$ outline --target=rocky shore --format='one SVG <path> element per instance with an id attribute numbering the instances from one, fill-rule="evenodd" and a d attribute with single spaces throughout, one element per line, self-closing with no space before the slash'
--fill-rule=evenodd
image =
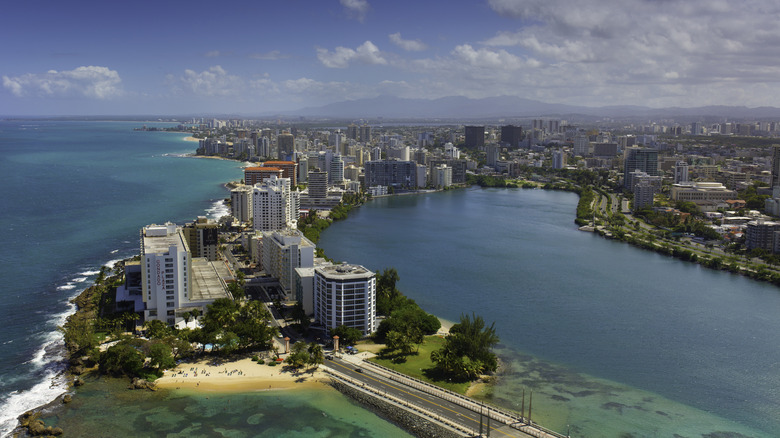
<path id="1" fill-rule="evenodd" d="M 332 380 L 330 384 L 341 393 L 354 400 L 364 407 L 370 410 L 386 420 L 390 421 L 414 435 L 421 438 L 454 438 L 462 436 L 421 416 L 416 415 L 368 393 L 357 390 L 336 380 Z"/>

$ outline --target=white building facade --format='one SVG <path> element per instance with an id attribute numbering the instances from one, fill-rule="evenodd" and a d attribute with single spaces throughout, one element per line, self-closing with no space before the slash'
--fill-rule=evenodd
<path id="1" fill-rule="evenodd" d="M 314 311 L 315 319 L 329 331 L 341 325 L 358 329 L 365 335 L 372 333 L 376 330 L 376 278 L 375 273 L 359 265 L 342 264 L 338 265 L 315 267 L 314 272 Z"/>
<path id="2" fill-rule="evenodd" d="M 188 304 L 191 284 L 190 275 L 191 257 L 186 240 L 178 230 L 175 224 L 168 223 L 164 225 L 150 225 L 142 229 L 141 241 L 142 267 L 142 288 L 143 300 L 146 306 L 144 313 L 145 320 L 158 319 L 171 325 L 175 322 L 176 310 Z"/>
<path id="3" fill-rule="evenodd" d="M 261 183 L 254 185 L 252 200 L 253 229 L 259 231 L 271 231 L 297 227 L 297 221 L 299 216 L 300 206 L 299 192 L 291 190 L 291 182 L 289 178 L 279 178 L 273 175 Z"/>
<path id="4" fill-rule="evenodd" d="M 286 295 L 295 290 L 295 268 L 310 268 L 314 266 L 314 254 L 316 246 L 309 240 L 304 237 L 301 232 L 295 229 L 263 233 L 262 246 L 262 267 L 268 275 L 279 279 L 279 283 Z"/>

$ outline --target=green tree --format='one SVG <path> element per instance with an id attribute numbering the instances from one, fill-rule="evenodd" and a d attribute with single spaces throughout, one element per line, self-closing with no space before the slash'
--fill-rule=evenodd
<path id="1" fill-rule="evenodd" d="M 147 335 L 150 339 L 163 339 L 171 334 L 171 330 L 169 326 L 163 322 L 155 319 L 147 321 L 144 325 L 146 329 Z"/>
<path id="2" fill-rule="evenodd" d="M 431 353 L 431 359 L 436 364 L 436 368 L 441 374 L 456 380 L 472 380 L 482 373 L 495 371 L 498 365 L 496 356 L 491 350 L 499 341 L 494 325 L 487 326 L 481 316 L 472 315 L 471 319 L 466 315 L 461 315 L 460 322 L 452 327 L 449 335 L 445 339 L 444 347 Z"/>
<path id="3" fill-rule="evenodd" d="M 98 363 L 100 372 L 106 374 L 117 377 L 122 375 L 126 375 L 131 377 L 138 376 L 143 367 L 144 358 L 142 354 L 135 348 L 126 342 L 120 342 L 104 351 L 100 356 Z"/>
<path id="4" fill-rule="evenodd" d="M 161 371 L 165 369 L 174 367 L 176 363 L 173 356 L 171 347 L 165 343 L 161 342 L 154 342 L 149 349 L 150 366 L 155 368 L 157 375 L 161 375 Z"/>
<path id="5" fill-rule="evenodd" d="M 344 325 L 341 325 L 336 327 L 330 331 L 331 336 L 339 336 L 340 344 L 344 346 L 353 345 L 363 337 L 363 335 L 361 331 L 355 328 Z"/>

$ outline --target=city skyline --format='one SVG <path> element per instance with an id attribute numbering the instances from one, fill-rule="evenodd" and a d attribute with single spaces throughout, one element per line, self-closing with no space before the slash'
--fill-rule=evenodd
<path id="1" fill-rule="evenodd" d="M 710 105 L 774 106 L 780 96 L 780 57 L 776 56 L 780 32 L 773 24 L 780 15 L 780 5 L 766 0 L 752 0 L 736 8 L 722 1 L 598 1 L 532 0 L 440 1 L 383 3 L 375 0 L 332 0 L 324 1 L 194 3 L 172 2 L 161 4 L 144 1 L 125 4 L 93 2 L 27 2 L 6 6 L 0 21 L 0 36 L 9 43 L 0 48 L 2 87 L 0 91 L 0 115 L 156 114 L 199 113 L 271 114 L 337 102 L 381 96 L 433 99 L 450 96 L 474 98 L 514 96 L 546 102 L 585 106 L 626 105 L 692 107 Z"/>

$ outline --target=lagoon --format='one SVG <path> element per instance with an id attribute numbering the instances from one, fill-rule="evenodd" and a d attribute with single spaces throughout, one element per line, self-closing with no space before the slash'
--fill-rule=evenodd
<path id="1" fill-rule="evenodd" d="M 651 436 L 701 436 L 718 432 L 756 436 L 774 436 L 780 428 L 780 351 L 775 340 L 780 332 L 780 288 L 738 276 L 711 270 L 579 231 L 573 222 L 578 197 L 573 193 L 516 189 L 484 189 L 476 188 L 373 200 L 323 232 L 319 245 L 335 260 L 362 264 L 375 271 L 394 266 L 402 277 L 398 287 L 430 313 L 456 322 L 462 313 L 474 312 L 495 323 L 502 341 L 499 353 L 505 362 L 491 402 L 520 411 L 523 389 L 527 399 L 533 389 L 533 420 L 553 429 L 587 437 Z"/>

